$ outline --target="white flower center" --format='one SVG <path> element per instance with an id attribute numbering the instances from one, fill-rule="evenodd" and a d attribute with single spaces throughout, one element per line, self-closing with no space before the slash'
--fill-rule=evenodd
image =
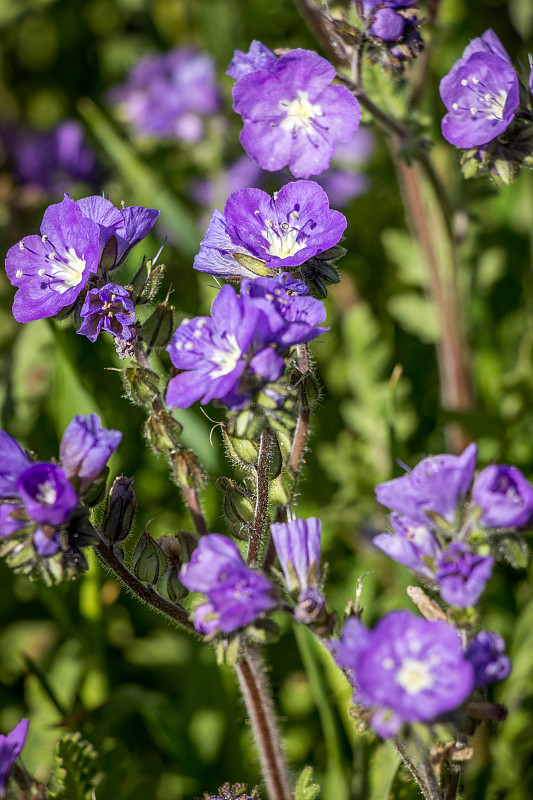
<path id="1" fill-rule="evenodd" d="M 85 267 L 86 261 L 78 256 L 73 248 L 68 247 L 64 255 L 59 259 L 55 253 L 51 253 L 48 257 L 48 274 L 50 278 L 50 288 L 62 294 L 71 288 L 77 286 L 82 280 Z"/>
<path id="2" fill-rule="evenodd" d="M 226 342 L 229 348 L 228 350 L 217 349 L 213 355 L 212 360 L 216 360 L 216 367 L 210 374 L 210 378 L 215 379 L 231 373 L 235 369 L 242 354 L 241 349 L 236 339 L 234 334 L 228 334 L 226 338 Z"/>
<path id="3" fill-rule="evenodd" d="M 434 679 L 430 670 L 430 665 L 426 663 L 413 658 L 408 657 L 403 660 L 400 670 L 396 673 L 396 681 L 408 694 L 413 695 L 430 688 L 434 685 Z"/>
<path id="4" fill-rule="evenodd" d="M 279 126 L 283 129 L 293 133 L 303 127 L 308 131 L 311 127 L 311 123 L 316 116 L 322 116 L 322 110 L 320 105 L 311 103 L 308 98 L 308 92 L 301 90 L 293 100 L 284 99 L 279 101 L 278 106 L 286 112 L 286 116 Z"/>
<path id="5" fill-rule="evenodd" d="M 56 502 L 57 496 L 57 492 L 55 488 L 48 481 L 37 485 L 38 493 L 36 499 L 41 503 L 45 505 L 51 506 Z"/>

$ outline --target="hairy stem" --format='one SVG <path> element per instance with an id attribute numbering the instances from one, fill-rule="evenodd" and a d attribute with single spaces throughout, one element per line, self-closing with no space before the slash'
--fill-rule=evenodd
<path id="1" fill-rule="evenodd" d="M 398 753 L 418 784 L 422 793 L 427 800 L 444 800 L 433 771 L 429 765 L 422 762 L 418 763 L 413 759 L 406 745 L 401 739 L 397 737 L 393 741 L 394 746 Z"/>
<path id="2" fill-rule="evenodd" d="M 269 472 L 272 438 L 272 434 L 267 425 L 261 433 L 256 469 L 257 475 L 255 511 L 250 533 L 247 557 L 248 564 L 256 565 L 260 559 L 263 535 L 268 513 L 269 485 Z"/>
<path id="3" fill-rule="evenodd" d="M 194 487 L 187 487 L 179 486 L 185 502 L 187 506 L 193 522 L 195 529 L 199 536 L 207 535 L 208 531 L 207 524 L 201 508 L 198 492 Z"/>
<path id="4" fill-rule="evenodd" d="M 99 558 L 126 587 L 143 602 L 173 621 L 181 627 L 194 632 L 194 627 L 187 612 L 181 605 L 172 603 L 158 595 L 152 588 L 146 586 L 132 573 L 127 568 L 108 545 L 101 539 L 94 547 Z"/>
<path id="5" fill-rule="evenodd" d="M 257 649 L 246 645 L 241 658 L 236 665 L 239 684 L 259 753 L 260 760 L 269 800 L 292 800 L 292 795 L 288 769 L 281 746 L 280 736 L 271 698 L 268 692 L 263 662 Z"/>

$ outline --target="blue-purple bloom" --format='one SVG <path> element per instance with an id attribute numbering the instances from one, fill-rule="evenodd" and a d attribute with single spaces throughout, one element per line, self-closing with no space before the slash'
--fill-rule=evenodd
<path id="1" fill-rule="evenodd" d="M 109 94 L 111 102 L 117 105 L 120 116 L 130 125 L 137 136 L 145 136 L 169 140 L 179 140 L 190 143 L 198 142 L 204 134 L 204 118 L 218 110 L 221 102 L 220 93 L 216 84 L 214 64 L 210 56 L 187 47 L 180 47 L 166 53 L 146 57 L 135 64 L 125 84 L 112 89 Z"/>
<path id="2" fill-rule="evenodd" d="M 77 479 L 79 483 L 79 491 L 83 493 L 93 481 L 97 479 L 104 469 L 109 459 L 118 447 L 122 438 L 122 433 L 116 430 L 103 428 L 99 418 L 96 414 L 92 414 L 87 417 L 80 415 L 75 416 L 66 428 L 61 441 L 59 453 L 61 466 L 69 479 Z"/>
<path id="3" fill-rule="evenodd" d="M 236 80 L 250 73 L 260 70 L 272 71 L 277 60 L 275 54 L 266 46 L 258 40 L 253 40 L 250 45 L 248 53 L 238 50 L 235 51 L 234 56 L 227 69 L 226 74 Z"/>
<path id="4" fill-rule="evenodd" d="M 261 296 L 252 297 L 254 282 L 249 282 L 240 298 L 230 285 L 224 285 L 212 304 L 211 317 L 198 317 L 192 320 L 183 320 L 175 332 L 173 340 L 167 349 L 173 363 L 181 372 L 170 380 L 165 399 L 170 408 L 188 407 L 198 400 L 205 404 L 216 398 L 232 409 L 242 408 L 257 389 L 281 377 L 284 370 L 284 360 L 281 353 L 292 345 L 308 341 L 321 333 L 323 328 L 315 324 L 316 315 L 311 311 L 311 317 L 305 320 L 306 310 L 300 316 L 298 309 L 308 298 L 285 291 L 287 301 L 295 304 L 295 314 L 288 312 L 283 316 L 277 309 L 274 302 Z"/>
<path id="5" fill-rule="evenodd" d="M 468 148 L 486 144 L 504 132 L 512 122 L 519 104 L 519 82 L 509 57 L 497 36 L 492 30 L 488 30 L 479 38 L 474 39 L 467 47 L 462 56 L 440 83 L 440 94 L 448 112 L 442 120 L 442 133 L 445 139 L 457 147 Z"/>
<path id="6" fill-rule="evenodd" d="M 448 603 L 460 607 L 467 607 L 475 604 L 481 595 L 487 582 L 491 577 L 494 560 L 491 556 L 481 556 L 473 553 L 463 544 L 459 542 L 452 542 L 446 551 L 441 554 L 437 561 L 436 578 L 439 584 L 441 597 Z"/>
<path id="7" fill-rule="evenodd" d="M 382 533 L 373 538 L 373 544 L 392 559 L 405 566 L 423 577 L 434 580 L 434 569 L 429 565 L 434 565 L 441 553 L 441 547 L 435 536 L 428 525 L 410 519 L 397 513 L 390 514 L 390 521 L 395 533 Z"/>
<path id="8" fill-rule="evenodd" d="M 427 524 L 431 514 L 437 514 L 452 525 L 455 521 L 458 507 L 463 500 L 468 490 L 474 473 L 477 451 L 475 444 L 470 444 L 459 457 L 445 454 L 424 458 L 409 474 L 380 484 L 376 488 L 376 499 L 383 505 L 422 524 Z"/>
<path id="9" fill-rule="evenodd" d="M 4 798 L 6 794 L 9 776 L 12 768 L 22 749 L 25 743 L 29 724 L 28 720 L 23 718 L 8 734 L 4 735 L 0 734 L 0 798 Z"/>
<path id="10" fill-rule="evenodd" d="M 363 12 L 367 21 L 371 22 L 369 31 L 372 36 L 390 44 L 401 38 L 404 33 L 405 28 L 410 24 L 408 19 L 401 14 L 401 10 L 408 8 L 412 9 L 417 7 L 417 0 L 362 0 L 362 4 Z"/>
<path id="11" fill-rule="evenodd" d="M 497 681 L 503 680 L 511 673 L 511 662 L 505 654 L 505 642 L 499 634 L 490 631 L 482 630 L 476 636 L 467 648 L 465 655 L 474 668 L 475 689 L 479 689 Z"/>
<path id="12" fill-rule="evenodd" d="M 243 59 L 230 65 L 230 73 L 239 76 L 233 88 L 234 110 L 243 117 L 244 126 L 240 136 L 241 144 L 253 160 L 268 171 L 276 171 L 288 166 L 295 177 L 306 178 L 327 169 L 337 143 L 349 140 L 359 124 L 361 113 L 358 102 L 345 86 L 331 86 L 335 76 L 335 67 L 314 52 L 300 49 L 292 50 L 274 62 L 256 47 L 257 53 L 251 54 L 243 66 Z"/>
<path id="13" fill-rule="evenodd" d="M 116 267 L 126 256 L 131 248 L 149 233 L 160 212 L 142 207 L 126 207 L 119 210 L 104 197 L 92 196 L 75 201 L 66 195 L 61 203 L 49 206 L 43 217 L 40 236 L 32 235 L 25 237 L 8 251 L 6 259 L 6 270 L 9 280 L 18 289 L 13 305 L 13 315 L 18 322 L 26 322 L 53 316 L 76 300 L 84 288 L 91 274 L 97 272 L 99 265 L 104 271 Z"/>
<path id="14" fill-rule="evenodd" d="M 204 593 L 208 601 L 197 607 L 194 616 L 194 624 L 199 633 L 212 634 L 216 632 L 230 633 L 253 622 L 259 617 L 277 606 L 278 602 L 275 590 L 266 577 L 254 571 L 244 564 L 237 546 L 230 540 L 218 534 L 210 534 L 202 537 L 188 564 L 183 565 L 179 574 L 180 580 L 187 589 Z"/>
<path id="15" fill-rule="evenodd" d="M 132 326 L 135 321 L 135 309 L 128 290 L 116 284 L 108 283 L 101 288 L 89 289 L 80 313 L 83 320 L 82 324 L 77 333 L 87 336 L 94 343 L 102 329 L 108 332 L 117 339 L 124 341 L 129 341 L 135 336 L 135 330 Z"/>
<path id="16" fill-rule="evenodd" d="M 44 215 L 41 227 L 41 236 L 33 235 L 27 236 L 9 250 L 6 259 L 6 270 L 8 278 L 17 289 L 13 305 L 13 315 L 18 322 L 26 322 L 53 316 L 74 302 L 88 281 L 90 274 L 97 271 L 100 256 L 98 226 L 85 217 L 80 206 L 66 195 L 61 203 L 49 206 Z"/>
<path id="17" fill-rule="evenodd" d="M 443 621 L 429 621 L 415 617 L 405 610 L 388 613 L 371 632 L 355 617 L 350 617 L 344 625 L 341 640 L 331 644 L 337 663 L 346 670 L 354 690 L 354 702 L 372 710 L 371 723 L 378 734 L 385 738 L 396 736 L 404 722 L 430 722 L 462 705 L 472 691 L 474 683 L 474 669 L 464 655 L 459 636 L 453 628 Z"/>
<path id="18" fill-rule="evenodd" d="M 38 555 L 47 556 L 53 555 L 60 550 L 60 540 L 57 528 L 67 522 L 78 503 L 78 496 L 62 468 L 50 462 L 33 462 L 7 433 L 0 430 L 0 500 L 4 500 L 0 517 L 0 537 L 5 538 L 17 533 L 19 529 L 32 525 L 34 530 L 33 543 Z"/>
<path id="19" fill-rule="evenodd" d="M 329 200 L 324 190 L 313 181 L 297 181 L 286 184 L 272 197 L 258 189 L 243 189 L 232 194 L 225 205 L 224 213 L 215 210 L 199 253 L 194 260 L 194 269 L 230 279 L 272 274 L 272 270 L 284 267 L 295 268 L 307 260 L 329 249 L 339 242 L 347 224 L 344 215 L 329 208 Z"/>
<path id="20" fill-rule="evenodd" d="M 275 523 L 270 526 L 272 537 L 285 578 L 289 592 L 296 595 L 308 587 L 318 588 L 320 581 L 320 557 L 321 523 L 316 517 L 307 519 L 296 519 L 288 523 Z"/>
<path id="21" fill-rule="evenodd" d="M 474 482 L 472 490 L 472 503 L 482 508 L 480 523 L 486 527 L 521 527 L 528 524 L 533 513 L 533 488 L 520 470 L 513 466 L 505 465 L 490 465 L 480 472 Z"/>
<path id="22" fill-rule="evenodd" d="M 39 186 L 51 195 L 56 195 L 68 190 L 74 182 L 80 182 L 97 187 L 101 180 L 101 171 L 98 167 L 94 151 L 86 143 L 82 125 L 77 120 L 65 120 L 53 130 L 45 132 L 35 131 L 18 131 L 14 133 L 10 148 L 15 162 L 15 168 L 22 182 Z"/>

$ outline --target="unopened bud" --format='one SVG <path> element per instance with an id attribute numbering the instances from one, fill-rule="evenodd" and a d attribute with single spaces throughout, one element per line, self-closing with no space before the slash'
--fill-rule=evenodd
<path id="1" fill-rule="evenodd" d="M 164 265 L 153 266 L 151 260 L 147 261 L 143 259 L 141 266 L 133 278 L 131 285 L 133 290 L 132 298 L 134 303 L 137 305 L 145 304 L 151 301 L 157 292 L 164 273 Z"/>
<path id="2" fill-rule="evenodd" d="M 109 475 L 109 467 L 106 467 L 96 480 L 95 479 L 83 494 L 83 501 L 86 506 L 93 507 L 99 504 L 104 499 L 106 487 L 107 479 Z"/>
<path id="3" fill-rule="evenodd" d="M 224 514 L 232 534 L 239 538 L 247 538 L 246 526 L 250 524 L 254 518 L 254 503 L 250 494 L 245 490 L 229 478 L 221 477 L 216 482 L 217 488 L 224 493 Z"/>
<path id="4" fill-rule="evenodd" d="M 230 436 L 226 427 L 222 425 L 222 436 L 229 456 L 236 464 L 248 467 L 255 465 L 258 455 L 259 448 L 257 443 L 253 440 L 236 436 Z"/>
<path id="5" fill-rule="evenodd" d="M 143 531 L 140 537 L 132 557 L 132 570 L 139 580 L 150 585 L 154 585 L 165 572 L 168 566 L 167 558 L 161 548 L 153 538 L 149 535 L 147 531 Z"/>
<path id="6" fill-rule="evenodd" d="M 298 388 L 300 392 L 302 406 L 305 408 L 312 408 L 319 401 L 321 394 L 320 386 L 316 378 L 313 373 L 309 373 L 303 377 L 298 384 Z"/>
<path id="7" fill-rule="evenodd" d="M 153 411 L 147 419 L 145 425 L 146 435 L 155 452 L 163 454 L 176 450 L 179 446 L 179 438 L 184 427 L 169 413 L 163 409 L 160 399 L 157 396 L 157 402 L 152 404 Z"/>
<path id="8" fill-rule="evenodd" d="M 290 503 L 294 486 L 294 479 L 288 471 L 283 470 L 279 476 L 270 483 L 269 497 L 272 504 L 283 506 Z"/>
<path id="9" fill-rule="evenodd" d="M 162 348 L 168 345 L 172 337 L 174 325 L 173 320 L 174 307 L 165 301 L 158 304 L 155 310 L 142 326 L 140 329 L 140 334 L 145 342 L 149 351 L 155 348 Z"/>
<path id="10" fill-rule="evenodd" d="M 100 268 L 103 274 L 113 269 L 116 265 L 118 248 L 117 247 L 117 241 L 115 236 L 111 236 L 107 241 L 103 249 L 100 261 Z"/>
<path id="11" fill-rule="evenodd" d="M 134 479 L 121 476 L 115 479 L 107 498 L 101 525 L 101 533 L 108 544 L 113 545 L 124 540 L 130 532 L 137 507 L 137 499 L 133 487 Z"/>
<path id="12" fill-rule="evenodd" d="M 151 370 L 137 365 L 124 369 L 124 382 L 127 394 L 136 405 L 145 405 L 150 403 L 152 399 L 158 392 L 159 378 L 157 374 Z"/>
<path id="13" fill-rule="evenodd" d="M 169 458 L 173 474 L 174 482 L 179 486 L 185 488 L 191 488 L 200 489 L 204 484 L 204 475 L 200 464 L 195 454 L 192 450 L 181 450 L 177 449 L 169 453 Z"/>
<path id="14" fill-rule="evenodd" d="M 283 467 L 283 458 L 281 448 L 277 436 L 271 436 L 271 447 L 269 465 L 269 479 L 272 480 L 279 476 Z"/>
<path id="15" fill-rule="evenodd" d="M 256 409 L 252 408 L 247 408 L 239 412 L 228 415 L 229 420 L 227 430 L 228 435 L 241 439 L 255 440 L 259 435 L 263 426 L 263 416 L 261 412 L 257 413 Z"/>

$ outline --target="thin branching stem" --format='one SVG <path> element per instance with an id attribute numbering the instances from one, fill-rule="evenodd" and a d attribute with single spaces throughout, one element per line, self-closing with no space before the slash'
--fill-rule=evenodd
<path id="1" fill-rule="evenodd" d="M 194 627 L 186 610 L 181 605 L 170 602 L 156 593 L 151 587 L 145 586 L 125 565 L 118 557 L 112 548 L 101 539 L 94 547 L 97 555 L 102 563 L 139 599 L 181 627 L 194 633 Z"/>
<path id="2" fill-rule="evenodd" d="M 437 781 L 432 769 L 421 763 L 417 763 L 412 757 L 405 743 L 398 736 L 392 740 L 394 746 L 398 753 L 418 784 L 422 793 L 427 800 L 443 800 Z"/>
<path id="3" fill-rule="evenodd" d="M 267 688 L 265 672 L 261 656 L 257 649 L 251 646 L 245 646 L 241 659 L 236 663 L 236 670 L 242 695 L 245 703 L 258 751 L 269 800 L 292 800 L 289 772 L 283 752 L 278 728 L 271 698 Z"/>

